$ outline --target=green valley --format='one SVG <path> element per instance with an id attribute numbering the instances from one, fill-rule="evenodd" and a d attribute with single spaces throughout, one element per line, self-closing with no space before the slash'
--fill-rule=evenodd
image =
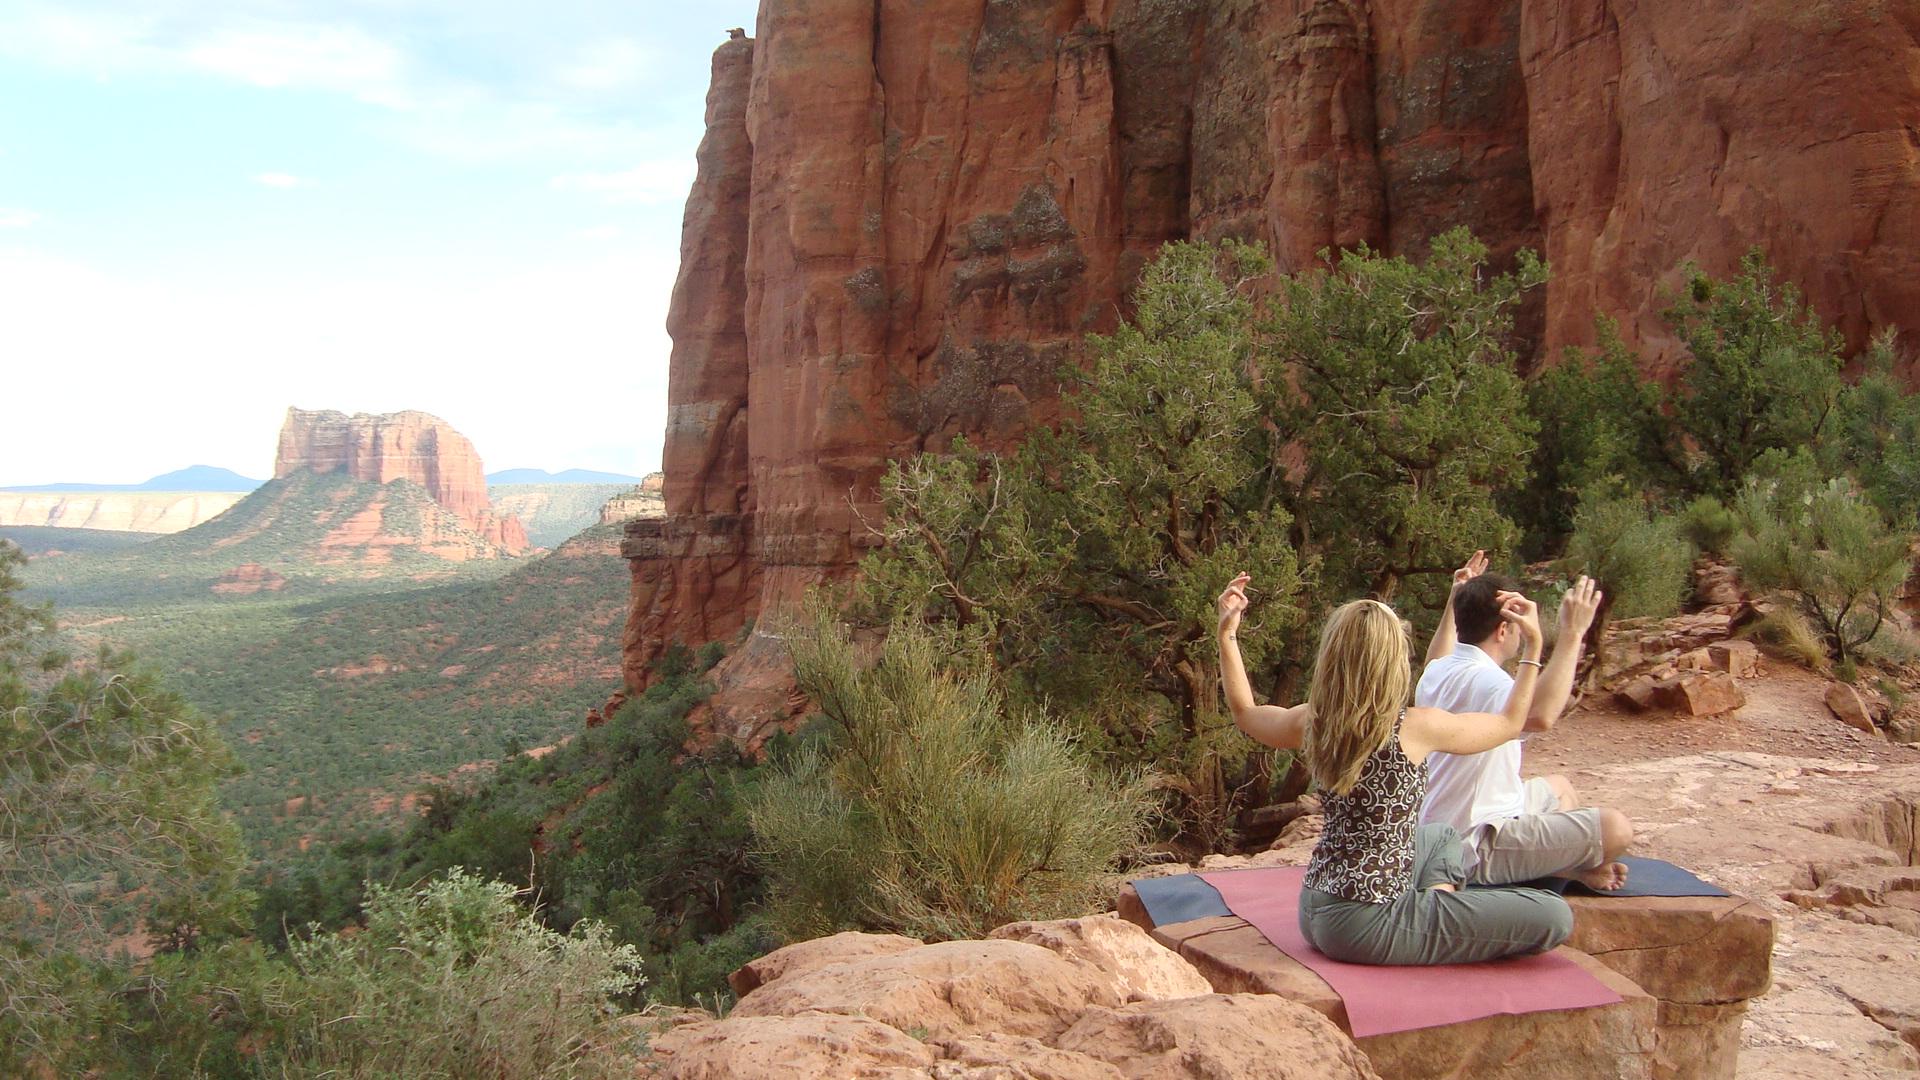
<path id="1" fill-rule="evenodd" d="M 262 853 L 298 850 L 356 824 L 389 822 L 414 806 L 413 793 L 424 785 L 485 769 L 502 756 L 553 743 L 580 728 L 582 714 L 619 686 L 619 637 L 625 614 L 628 572 L 617 552 L 619 526 L 592 524 L 534 558 L 498 558 L 486 543 L 409 479 L 377 485 L 341 474 L 305 473 L 271 481 L 220 517 L 184 532 L 156 537 L 51 529 L 9 529 L 33 557 L 25 573 L 29 599 L 54 603 L 69 652 L 130 649 L 141 661 L 168 672 L 172 685 L 223 728 L 243 769 L 221 787 L 251 846 Z M 607 485 L 553 485 L 545 503 L 596 522 Z"/>

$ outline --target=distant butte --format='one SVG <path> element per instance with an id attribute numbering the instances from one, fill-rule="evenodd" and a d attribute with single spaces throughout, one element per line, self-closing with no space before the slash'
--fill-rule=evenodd
<path id="1" fill-rule="evenodd" d="M 470 441 L 446 422 L 430 414 L 415 410 L 379 415 L 289 409 L 279 439 L 274 475 L 277 480 L 302 472 L 325 473 L 343 472 L 358 480 L 379 484 L 405 478 L 421 485 L 437 503 L 507 555 L 522 555 L 532 549 L 521 522 L 514 515 L 497 515 L 490 502 L 481 460 Z"/>

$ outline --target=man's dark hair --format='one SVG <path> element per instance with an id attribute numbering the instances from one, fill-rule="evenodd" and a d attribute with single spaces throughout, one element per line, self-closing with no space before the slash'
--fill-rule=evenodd
<path id="1" fill-rule="evenodd" d="M 1511 579 L 1501 574 L 1485 573 L 1461 585 L 1453 594 L 1453 607 L 1458 641 L 1477 646 L 1494 634 L 1502 620 L 1496 594 L 1503 591 L 1518 591 L 1518 585 Z"/>

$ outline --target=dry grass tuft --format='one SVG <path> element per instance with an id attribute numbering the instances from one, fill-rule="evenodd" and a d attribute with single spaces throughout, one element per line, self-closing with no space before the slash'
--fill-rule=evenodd
<path id="1" fill-rule="evenodd" d="M 1806 617 L 1795 607 L 1783 605 L 1774 609 L 1752 627 L 1750 634 L 1775 656 L 1794 662 L 1823 675 L 1831 673 L 1831 665 L 1825 644 Z"/>

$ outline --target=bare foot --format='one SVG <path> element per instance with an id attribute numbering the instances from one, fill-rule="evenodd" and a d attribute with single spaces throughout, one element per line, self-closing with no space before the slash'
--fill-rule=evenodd
<path id="1" fill-rule="evenodd" d="M 1628 869 L 1624 863 L 1612 862 L 1577 874 L 1573 877 L 1591 889 L 1598 891 L 1611 891 L 1619 889 L 1626 883 Z"/>
<path id="2" fill-rule="evenodd" d="M 1429 889 L 1433 891 L 1453 892 L 1457 891 L 1457 887 L 1453 883 L 1445 882 L 1442 882 L 1429 886 Z"/>

